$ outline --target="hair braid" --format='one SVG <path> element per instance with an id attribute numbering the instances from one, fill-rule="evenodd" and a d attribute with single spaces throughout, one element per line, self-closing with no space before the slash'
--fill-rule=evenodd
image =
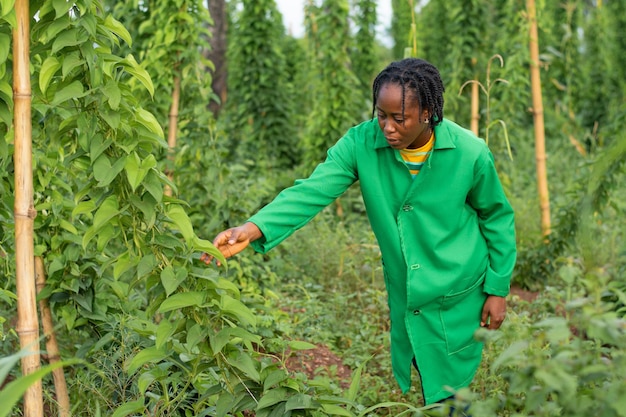
<path id="1" fill-rule="evenodd" d="M 429 121 L 433 127 L 438 124 L 443 120 L 443 109 L 444 99 L 443 94 L 445 90 L 439 71 L 435 66 L 424 60 L 415 58 L 407 58 L 402 60 L 393 62 L 380 72 L 373 82 L 373 115 L 376 110 L 376 104 L 379 92 L 381 87 L 386 84 L 398 84 L 402 89 L 402 111 L 404 116 L 405 106 L 405 99 L 408 91 L 412 92 L 412 95 L 416 100 L 419 107 L 429 112 Z"/>

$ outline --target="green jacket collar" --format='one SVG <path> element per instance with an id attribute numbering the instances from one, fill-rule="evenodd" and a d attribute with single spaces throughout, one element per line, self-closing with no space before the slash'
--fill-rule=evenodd
<path id="1" fill-rule="evenodd" d="M 444 149 L 451 149 L 456 148 L 456 146 L 449 130 L 448 123 L 447 119 L 444 118 L 442 122 L 435 127 L 435 141 L 434 148 L 435 150 Z M 376 149 L 390 147 L 381 129 L 377 128 L 374 147 Z M 376 120 L 373 118 L 373 123 L 377 124 Z"/>

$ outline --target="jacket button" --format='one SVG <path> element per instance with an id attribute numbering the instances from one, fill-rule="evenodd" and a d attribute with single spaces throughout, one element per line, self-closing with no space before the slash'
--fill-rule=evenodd
<path id="1" fill-rule="evenodd" d="M 414 264 L 412 265 L 411 265 L 410 269 L 412 270 L 416 270 L 420 269 L 421 265 L 420 267 L 420 264 Z"/>
<path id="2" fill-rule="evenodd" d="M 416 316 L 421 314 L 421 311 L 418 309 L 417 309 L 413 311 L 413 314 L 416 315 Z"/>
<path id="3" fill-rule="evenodd" d="M 414 210 L 413 209 L 413 207 L 411 205 L 407 204 L 405 205 L 404 205 L 402 209 L 406 212 Z"/>

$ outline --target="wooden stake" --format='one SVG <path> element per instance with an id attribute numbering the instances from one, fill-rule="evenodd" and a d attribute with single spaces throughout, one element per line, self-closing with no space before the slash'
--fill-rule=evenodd
<path id="1" fill-rule="evenodd" d="M 172 103 L 170 109 L 169 115 L 168 138 L 169 157 L 173 165 L 175 149 L 177 142 L 177 125 L 179 112 L 180 92 L 180 85 L 181 81 L 178 75 L 174 79 L 174 88 L 172 94 Z M 165 195 L 170 196 L 172 195 L 172 189 L 167 185 L 164 191 Z M 171 169 L 168 173 L 168 177 L 172 180 L 173 176 Z"/>
<path id="2" fill-rule="evenodd" d="M 33 201 L 32 146 L 31 101 L 29 46 L 29 0 L 16 0 L 15 5 L 16 26 L 13 31 L 13 88 L 15 144 L 14 152 L 15 186 L 14 216 L 15 220 L 16 281 L 18 316 L 17 330 L 22 350 L 32 352 L 21 360 L 23 375 L 31 374 L 40 368 L 39 332 L 34 271 L 34 254 L 33 227 L 36 214 Z M 24 395 L 24 417 L 43 417 L 42 381 L 37 381 L 28 388 Z"/>
<path id="3" fill-rule="evenodd" d="M 46 347 L 50 365 L 60 360 L 60 355 L 57 341 L 54 330 L 54 326 L 52 317 L 47 299 L 40 299 L 39 304 L 44 335 L 46 339 Z M 57 402 L 59 410 L 59 417 L 70 417 L 70 402 L 63 368 L 57 368 L 52 371 L 55 388 Z M 44 289 L 46 280 L 44 264 L 41 257 L 35 257 L 35 270 L 37 295 Z"/>
<path id="4" fill-rule="evenodd" d="M 472 132 L 477 136 L 479 136 L 479 121 L 480 117 L 479 110 L 479 99 L 480 89 L 479 82 L 476 77 L 471 88 L 471 123 L 470 127 Z"/>
<path id="5" fill-rule="evenodd" d="M 527 8 L 529 23 L 530 75 L 531 76 L 532 98 L 533 104 L 532 111 L 534 122 L 537 183 L 540 203 L 541 219 L 541 224 L 542 236 L 547 237 L 551 232 L 550 207 L 546 163 L 545 140 L 544 114 L 543 110 L 540 73 L 539 60 L 538 33 L 535 0 L 527 0 Z"/>

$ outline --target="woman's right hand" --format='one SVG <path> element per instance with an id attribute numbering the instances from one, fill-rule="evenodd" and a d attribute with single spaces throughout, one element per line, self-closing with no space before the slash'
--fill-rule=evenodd
<path id="1" fill-rule="evenodd" d="M 244 250 L 252 241 L 256 240 L 262 236 L 260 229 L 253 223 L 248 222 L 240 226 L 228 229 L 218 234 L 213 241 L 213 245 L 227 258 L 231 257 Z M 206 264 L 210 264 L 214 257 L 206 253 L 202 253 L 200 260 Z M 218 267 L 220 264 L 218 261 Z"/>

